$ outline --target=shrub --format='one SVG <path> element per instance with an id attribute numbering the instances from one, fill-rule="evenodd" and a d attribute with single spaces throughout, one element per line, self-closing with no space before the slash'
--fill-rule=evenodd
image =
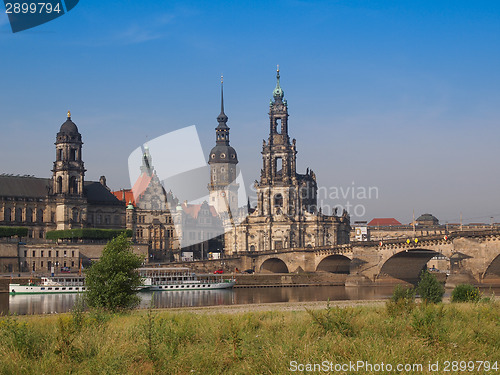
<path id="1" fill-rule="evenodd" d="M 26 227 L 0 227 L 0 237 L 10 237 L 14 236 L 25 237 L 28 235 L 28 228 Z"/>
<path id="2" fill-rule="evenodd" d="M 397 285 L 394 289 L 392 295 L 390 299 L 386 304 L 387 311 L 392 317 L 401 313 L 406 313 L 412 311 L 415 305 L 415 289 L 412 287 L 406 287 L 401 285 Z"/>
<path id="3" fill-rule="evenodd" d="M 478 302 L 481 298 L 481 293 L 478 288 L 470 284 L 461 284 L 456 286 L 452 292 L 451 298 L 451 302 Z"/>
<path id="4" fill-rule="evenodd" d="M 420 280 L 417 286 L 417 291 L 420 296 L 425 303 L 437 303 L 441 302 L 444 294 L 444 288 L 442 284 L 438 282 L 438 281 L 434 275 L 430 274 L 427 270 L 423 270 L 420 276 Z"/>
<path id="5" fill-rule="evenodd" d="M 323 311 L 315 311 L 306 309 L 307 313 L 312 317 L 313 323 L 321 327 L 325 332 L 338 332 L 342 335 L 348 337 L 354 336 L 356 332 L 354 326 L 352 325 L 352 321 L 355 315 L 354 309 L 346 307 L 344 308 L 335 308 L 331 307 L 329 301 L 328 301 L 326 309 Z"/>

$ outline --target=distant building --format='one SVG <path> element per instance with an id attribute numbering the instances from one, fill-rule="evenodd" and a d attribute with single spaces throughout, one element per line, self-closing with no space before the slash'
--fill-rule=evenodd
<path id="1" fill-rule="evenodd" d="M 402 225 L 399 221 L 394 218 L 373 218 L 368 224 L 369 227 L 377 227 L 398 226 Z"/>
<path id="2" fill-rule="evenodd" d="M 431 214 L 430 214 L 427 213 L 420 216 L 416 219 L 416 225 L 429 227 L 431 226 L 435 226 L 439 225 L 439 221 L 436 217 Z"/>

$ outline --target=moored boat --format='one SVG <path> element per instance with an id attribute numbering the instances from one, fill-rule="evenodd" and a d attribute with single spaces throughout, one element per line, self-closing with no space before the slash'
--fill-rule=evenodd
<path id="1" fill-rule="evenodd" d="M 213 275 L 197 275 L 188 268 L 182 267 L 165 267 L 161 268 L 141 268 L 137 270 L 143 279 L 143 285 L 142 290 L 161 291 L 203 290 L 220 289 L 225 289 L 232 288 L 235 283 L 235 278 L 225 278 L 223 274 Z"/>
<path id="2" fill-rule="evenodd" d="M 86 291 L 84 276 L 72 275 L 55 275 L 57 276 L 41 277 L 39 281 L 31 281 L 26 284 L 9 283 L 9 295 L 22 294 L 42 294 L 65 293 L 78 293 Z"/>

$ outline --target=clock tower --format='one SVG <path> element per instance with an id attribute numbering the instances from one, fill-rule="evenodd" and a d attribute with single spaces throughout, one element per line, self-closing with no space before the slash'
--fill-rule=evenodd
<path id="1" fill-rule="evenodd" d="M 221 214 L 227 212 L 236 213 L 238 206 L 238 189 L 239 185 L 236 182 L 238 161 L 236 151 L 229 145 L 229 132 L 230 128 L 227 125 L 228 118 L 224 112 L 223 87 L 223 77 L 221 77 L 221 112 L 217 118 L 218 124 L 216 128 L 216 146 L 210 151 L 208 164 L 210 165 L 210 182 L 208 186 L 210 198 L 209 204 L 215 207 L 217 213 Z"/>

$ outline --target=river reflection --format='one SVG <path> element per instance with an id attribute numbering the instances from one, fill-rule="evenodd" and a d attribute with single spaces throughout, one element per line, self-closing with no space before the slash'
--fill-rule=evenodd
<path id="1" fill-rule="evenodd" d="M 253 304 L 283 302 L 291 302 L 355 300 L 387 299 L 392 293 L 393 287 L 389 286 L 365 287 L 323 286 L 310 286 L 308 287 L 244 288 L 239 288 L 228 290 L 163 291 L 138 293 L 141 298 L 140 308 L 148 308 L 153 301 L 153 307 L 165 308 L 212 306 L 243 304 Z M 69 312 L 74 305 L 79 295 L 75 294 L 19 295 L 10 296 L 6 293 L 0 293 L 0 314 L 8 313 L 21 315 L 32 314 L 43 314 Z M 483 292 L 488 295 L 493 291 L 498 295 L 500 288 L 489 289 L 484 288 Z M 444 295 L 449 296 L 450 290 Z"/>
<path id="2" fill-rule="evenodd" d="M 282 302 L 298 302 L 336 300 L 375 299 L 386 298 L 392 294 L 392 287 L 354 287 L 332 286 L 311 286 L 307 287 L 240 288 L 226 290 L 161 291 L 157 292 L 139 292 L 141 299 L 140 308 L 148 308 L 153 301 L 153 307 L 162 308 L 193 307 Z M 6 314 L 8 312 L 19 315 L 60 313 L 70 311 L 78 298 L 78 294 L 56 294 L 18 295 L 10 296 L 3 292 L 0 296 L 0 313 Z"/>

